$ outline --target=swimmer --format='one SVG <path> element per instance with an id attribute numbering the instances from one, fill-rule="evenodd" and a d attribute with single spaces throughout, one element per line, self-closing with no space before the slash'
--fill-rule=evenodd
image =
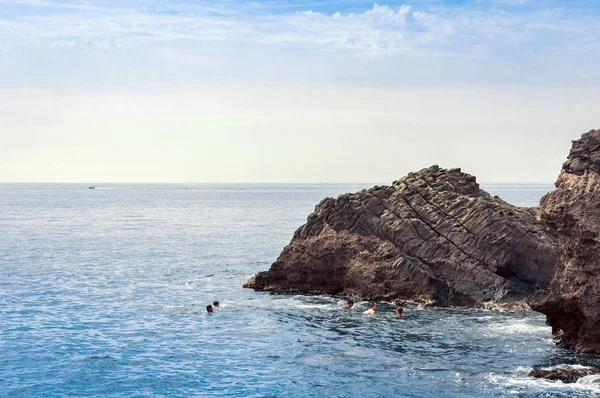
<path id="1" fill-rule="evenodd" d="M 346 305 L 343 306 L 338 309 L 342 310 L 348 310 L 353 307 L 354 303 L 352 300 L 348 300 Z"/>
<path id="2" fill-rule="evenodd" d="M 400 306 L 399 305 L 396 309 L 396 316 L 403 316 L 403 308 Z"/>
<path id="3" fill-rule="evenodd" d="M 214 308 L 218 308 L 219 306 L 219 301 L 215 300 L 212 304 Z"/>
<path id="4" fill-rule="evenodd" d="M 208 305 L 207 304 L 206 309 L 208 313 L 212 313 L 214 310 L 214 309 L 212 305 Z"/>
<path id="5" fill-rule="evenodd" d="M 363 314 L 371 315 L 376 313 L 376 305 L 374 302 L 371 306 L 371 308 L 363 312 Z"/>

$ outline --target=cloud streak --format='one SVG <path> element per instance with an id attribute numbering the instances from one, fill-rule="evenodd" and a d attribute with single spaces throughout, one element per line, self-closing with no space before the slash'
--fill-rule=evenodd
<path id="1" fill-rule="evenodd" d="M 189 42 L 210 43 L 233 46 L 246 44 L 300 46 L 326 51 L 338 50 L 355 51 L 370 54 L 399 54 L 411 56 L 460 54 L 483 56 L 497 52 L 505 46 L 522 46 L 524 51 L 534 52 L 541 46 L 550 51 L 586 52 L 595 48 L 600 36 L 595 25 L 600 12 L 578 9 L 532 7 L 527 1 L 523 9 L 517 7 L 501 8 L 507 2 L 493 2 L 485 8 L 480 2 L 459 6 L 422 4 L 389 6 L 376 4 L 359 12 L 341 11 L 326 13 L 300 7 L 292 12 L 288 4 L 283 11 L 271 3 L 261 6 L 246 3 L 226 2 L 215 5 L 179 3 L 171 4 L 158 2 L 151 6 L 146 3 L 134 3 L 126 7 L 109 2 L 100 7 L 85 4 L 28 0 L 20 15 L 5 12 L 0 25 L 1 47 L 6 51 L 25 48 L 56 47 L 97 48 L 105 49 L 132 48 L 156 44 Z M 10 2 L 0 2 L 0 7 L 9 7 Z"/>

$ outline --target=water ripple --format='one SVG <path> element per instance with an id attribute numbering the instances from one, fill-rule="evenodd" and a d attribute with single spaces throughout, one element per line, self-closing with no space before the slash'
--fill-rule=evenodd
<path id="1" fill-rule="evenodd" d="M 376 316 L 362 315 L 367 303 L 357 303 L 351 311 L 339 311 L 342 298 L 260 293 L 239 288 L 253 273 L 267 268 L 320 198 L 358 190 L 363 186 L 320 185 L 286 186 L 139 185 L 104 187 L 117 189 L 92 190 L 76 185 L 0 185 L 0 273 L 0 395 L 32 397 L 53 396 L 286 397 L 506 397 L 583 397 L 599 393 L 595 384 L 563 385 L 530 378 L 526 375 L 531 368 L 571 364 L 600 367 L 598 359 L 573 354 L 555 347 L 548 338 L 550 331 L 539 314 L 439 309 L 407 308 L 405 318 L 394 317 L 391 303 L 379 303 Z M 221 304 L 214 314 L 206 313 L 205 306 L 217 298 Z M 520 188 L 516 190 L 520 198 L 528 192 Z M 500 194 L 512 191 L 503 185 Z"/>

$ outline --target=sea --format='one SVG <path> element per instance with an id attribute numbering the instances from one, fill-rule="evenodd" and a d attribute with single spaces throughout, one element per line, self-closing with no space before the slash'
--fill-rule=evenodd
<path id="1" fill-rule="evenodd" d="M 600 396 L 599 383 L 566 384 L 529 378 L 527 373 L 534 368 L 600 367 L 600 357 L 579 355 L 554 345 L 543 315 L 531 311 L 514 313 L 482 310 L 406 307 L 404 317 L 394 317 L 392 303 L 379 303 L 377 315 L 362 315 L 368 303 L 359 301 L 351 311 L 339 311 L 345 297 L 279 294 L 242 289 L 242 284 L 257 272 L 267 270 L 320 199 L 366 188 L 375 184 L 100 184 L 93 190 L 84 184 L 0 184 L 0 397 L 581 397 Z M 549 184 L 481 184 L 484 189 L 517 206 L 534 206 L 553 186 Z M 206 306 L 216 300 L 221 303 L 213 314 L 206 313 Z"/>

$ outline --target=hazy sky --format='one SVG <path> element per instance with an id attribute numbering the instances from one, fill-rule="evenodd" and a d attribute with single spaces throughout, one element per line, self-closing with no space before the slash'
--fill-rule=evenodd
<path id="1" fill-rule="evenodd" d="M 590 128 L 600 128 L 600 1 L 504 0 L 407 1 L 374 3 L 349 0 L 341 1 L 51 0 L 0 0 L 0 182 L 389 182 L 431 164 L 462 168 L 484 182 L 554 181 L 573 141 Z"/>

